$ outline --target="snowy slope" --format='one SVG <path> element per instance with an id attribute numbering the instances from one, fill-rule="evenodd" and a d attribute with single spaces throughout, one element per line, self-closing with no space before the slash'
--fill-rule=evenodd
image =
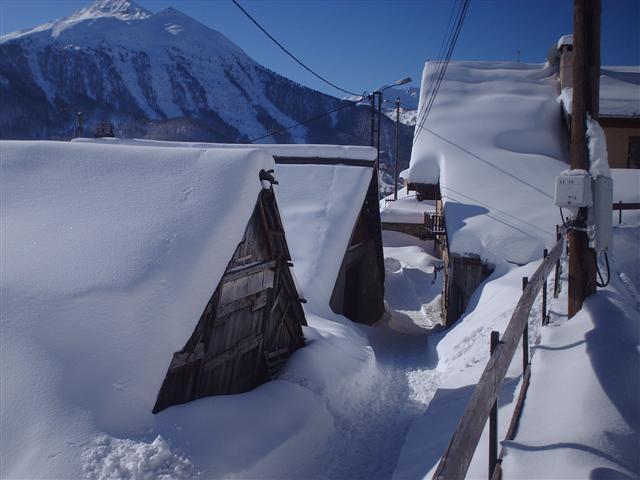
<path id="1" fill-rule="evenodd" d="M 440 181 L 451 251 L 458 253 L 477 253 L 487 262 L 500 263 L 505 261 L 524 264 L 542 255 L 542 250 L 555 242 L 555 226 L 559 221 L 557 209 L 553 204 L 554 179 L 559 172 L 567 168 L 565 161 L 566 154 L 560 135 L 560 111 L 555 99 L 553 70 L 548 66 L 517 63 L 454 62 L 450 64 L 436 100 L 424 128 L 416 127 L 417 140 L 412 151 L 409 182 L 436 183 Z M 425 65 L 422 93 L 428 90 L 423 86 L 430 81 L 436 65 L 431 61 Z M 423 95 L 420 103 L 422 109 L 426 100 Z"/>
<path id="2" fill-rule="evenodd" d="M 98 122 L 111 121 L 118 136 L 169 140 L 243 142 L 265 136 L 264 143 L 320 143 L 369 145 L 368 107 L 362 106 L 343 109 L 329 116 L 320 116 L 344 104 L 339 99 L 305 87 L 275 73 L 256 62 L 225 36 L 171 7 L 153 14 L 130 0 L 97 0 L 70 16 L 24 31 L 11 33 L 0 38 L 0 133 L 4 139 L 70 139 L 79 127 L 75 114 L 83 113 L 83 135 L 92 135 Z M 410 129 L 403 125 L 401 129 L 403 158 L 408 158 Z M 274 132 L 318 116 L 313 122 L 270 136 Z M 383 137 L 383 151 L 391 151 L 392 136 L 386 133 Z M 385 116 L 382 129 L 390 132 L 394 125 Z"/>

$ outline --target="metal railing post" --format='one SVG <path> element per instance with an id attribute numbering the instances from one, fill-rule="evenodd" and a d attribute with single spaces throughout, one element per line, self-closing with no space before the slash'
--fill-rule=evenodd
<path id="1" fill-rule="evenodd" d="M 523 374 L 525 373 L 529 362 L 528 327 L 528 319 L 524 327 L 522 340 L 523 358 Z M 524 291 L 528 284 L 528 277 L 522 277 L 522 290 Z"/>
<path id="2" fill-rule="evenodd" d="M 497 430 L 498 420 L 497 397 L 491 409 L 489 420 L 489 463 L 488 478 L 491 479 L 495 470 L 498 460 L 498 441 Z M 499 337 L 500 335 L 498 331 L 492 331 L 490 338 L 490 353 L 493 354 L 499 343 Z"/>

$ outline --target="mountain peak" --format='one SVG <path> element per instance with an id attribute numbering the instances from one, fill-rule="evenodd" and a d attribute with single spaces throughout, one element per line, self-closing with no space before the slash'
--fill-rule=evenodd
<path id="1" fill-rule="evenodd" d="M 106 17 L 114 17 L 124 21 L 145 19 L 152 15 L 152 13 L 141 7 L 131 0 L 94 0 L 91 4 L 68 17 L 67 21 L 78 21 Z"/>

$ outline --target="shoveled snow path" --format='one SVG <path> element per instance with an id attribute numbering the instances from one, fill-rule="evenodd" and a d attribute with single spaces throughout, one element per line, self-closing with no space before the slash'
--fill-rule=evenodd
<path id="1" fill-rule="evenodd" d="M 430 346 L 428 334 L 401 334 L 384 325 L 376 327 L 361 327 L 370 340 L 376 356 L 377 368 L 375 376 L 366 395 L 358 394 L 358 399 L 351 403 L 346 402 L 340 406 L 327 405 L 335 421 L 335 433 L 328 443 L 328 450 L 324 452 L 321 469 L 312 477 L 333 479 L 348 478 L 370 479 L 375 478 L 390 478 L 393 472 L 411 422 L 425 411 L 439 384 L 436 368 L 437 359 L 434 348 Z"/>
<path id="2" fill-rule="evenodd" d="M 376 358 L 376 366 L 368 382 L 366 391 L 349 391 L 335 397 L 340 400 L 328 401 L 327 408 L 333 417 L 335 432 L 329 441 L 316 472 L 309 472 L 313 478 L 344 479 L 366 479 L 391 478 L 411 423 L 424 413 L 440 384 L 437 353 L 428 328 L 439 322 L 439 312 L 434 311 L 438 301 L 433 299 L 441 292 L 441 282 L 432 282 L 433 266 L 438 260 L 426 252 L 432 245 L 396 232 L 384 232 L 386 274 L 388 282 L 387 301 L 391 306 L 406 306 L 408 294 L 413 307 L 408 310 L 393 311 L 374 326 L 356 325 L 362 334 L 367 336 Z"/>

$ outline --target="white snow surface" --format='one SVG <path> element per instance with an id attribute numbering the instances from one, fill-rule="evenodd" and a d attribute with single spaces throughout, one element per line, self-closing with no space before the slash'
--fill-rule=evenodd
<path id="1" fill-rule="evenodd" d="M 511 262 L 522 265 L 540 257 L 542 250 L 555 243 L 555 226 L 558 222 L 558 212 L 553 203 L 554 180 L 558 173 L 567 168 L 565 151 L 560 133 L 560 114 L 554 90 L 555 75 L 552 67 L 540 64 L 473 62 L 451 62 L 424 128 L 416 127 L 417 140 L 413 148 L 408 181 L 418 183 L 440 183 L 451 251 L 457 253 L 474 253 L 491 263 Z M 428 62 L 424 69 L 420 110 L 424 108 L 427 92 L 436 67 L 435 62 Z"/>
<path id="2" fill-rule="evenodd" d="M 323 145 L 225 144 L 176 142 L 130 139 L 91 139 L 79 138 L 72 142 L 114 145 L 120 145 L 204 148 L 215 150 L 228 150 L 253 148 L 267 152 L 271 155 L 292 158 L 321 158 L 371 161 L 370 167 L 339 165 L 304 165 L 278 164 L 275 168 L 275 176 L 280 185 L 275 186 L 279 206 L 293 263 L 300 288 L 310 302 L 307 308 L 321 315 L 331 315 L 326 311 L 340 267 L 342 258 L 348 246 L 352 231 L 363 204 L 372 174 L 373 162 L 376 156 L 376 148 L 357 146 Z"/>
<path id="3" fill-rule="evenodd" d="M 299 158 L 311 158 L 315 157 L 333 159 L 360 160 L 373 162 L 376 158 L 376 148 L 367 146 L 332 145 L 318 144 L 227 144 L 196 142 L 177 142 L 156 140 L 109 138 L 75 138 L 71 142 L 127 145 L 140 146 L 184 147 L 216 149 L 244 149 L 248 148 L 264 150 L 273 156 Z"/>
<path id="4" fill-rule="evenodd" d="M 157 460 L 162 468 L 188 469 L 188 465 L 170 454 L 159 439 L 144 447 L 144 433 L 159 423 L 150 412 L 172 356 L 186 342 L 244 233 L 261 188 L 258 172 L 274 167 L 272 156 L 257 150 L 142 149 L 56 142 L 1 142 L 2 176 L 1 298 L 2 302 L 2 477 L 82 477 L 81 451 L 96 462 L 96 456 L 130 458 L 133 454 L 126 444 L 104 438 L 134 435 L 133 450 L 161 449 L 162 462 L 150 454 L 149 472 L 161 473 L 152 463 Z M 103 436 L 97 448 L 105 454 L 87 451 L 98 433 Z"/>
<path id="5" fill-rule="evenodd" d="M 398 197 L 395 201 L 393 193 L 380 200 L 381 222 L 424 224 L 424 212 L 435 212 L 435 201 L 428 200 L 418 201 L 415 192 L 407 193 L 406 186 L 398 190 Z"/>
<path id="6" fill-rule="evenodd" d="M 557 43 L 557 48 L 559 49 L 564 45 L 573 45 L 573 34 L 569 34 L 561 36 Z"/>
<path id="7" fill-rule="evenodd" d="M 604 132 L 597 120 L 590 117 L 587 120 L 587 130 L 586 132 L 588 140 L 589 160 L 589 173 L 593 178 L 600 176 L 611 178 L 611 173 L 608 160 L 608 156 L 606 140 Z"/>
<path id="8" fill-rule="evenodd" d="M 355 224 L 360 213 L 371 180 L 372 168 L 340 165 L 276 165 L 276 174 L 279 184 L 275 187 L 284 226 L 297 278 L 312 310 L 319 314 L 330 315 L 326 309 L 332 294 L 334 285 Z"/>
<path id="9" fill-rule="evenodd" d="M 621 201 L 624 203 L 640 203 L 640 170 L 636 169 L 615 169 L 611 169 L 611 176 L 613 180 L 613 199 L 614 203 Z"/>
<path id="10" fill-rule="evenodd" d="M 357 455 L 352 462 L 336 462 L 355 434 L 349 433 L 381 377 L 370 342 L 360 329 L 331 311 L 328 304 L 337 273 L 371 178 L 372 168 L 340 165 L 275 165 L 271 156 L 257 148 L 137 148 L 119 144 L 43 142 L 2 142 L 2 434 L 2 477 L 176 478 L 238 476 L 245 478 L 302 478 L 320 470 L 352 472 L 367 458 Z M 187 341 L 245 229 L 259 190 L 258 170 L 275 168 L 281 184 L 276 190 L 285 228 L 300 287 L 308 299 L 305 309 L 309 326 L 303 328 L 308 344 L 287 361 L 280 378 L 244 394 L 205 398 L 152 415 L 151 410 L 172 355 Z M 380 427 L 374 423 L 364 436 Z"/>
<path id="11" fill-rule="evenodd" d="M 636 225 L 614 226 L 615 255 L 611 255 L 611 284 L 586 300 L 584 308 L 573 318 L 567 321 L 567 262 L 564 258 L 560 297 L 553 299 L 553 273 L 548 284 L 550 324 L 541 328 L 540 300 L 535 301 L 529 320 L 529 339 L 532 369 L 531 381 L 516 439 L 500 443 L 507 448 L 503 464 L 505 478 L 531 479 L 636 478 L 640 476 L 640 380 L 638 376 L 640 340 L 640 255 L 637 250 L 640 228 Z M 438 380 L 436 391 L 423 414 L 411 425 L 394 472 L 393 478 L 431 478 L 489 358 L 489 337 L 492 330 L 504 332 L 521 292 L 521 277 L 532 275 L 540 261 L 521 267 L 501 265 L 474 294 L 464 317 L 449 331 L 432 335 L 429 341 L 435 343 L 438 361 L 433 378 Z M 499 397 L 498 438 L 504 439 L 520 387 L 522 369 L 521 348 L 517 349 Z M 466 478 L 487 478 L 488 430 L 486 426 Z"/>
<path id="12" fill-rule="evenodd" d="M 640 66 L 605 66 L 601 67 L 600 84 L 599 114 L 603 116 L 626 117 L 636 117 L 640 116 Z M 567 113 L 571 114 L 572 110 L 572 101 L 573 89 L 570 87 L 563 88 L 559 99 Z"/>

